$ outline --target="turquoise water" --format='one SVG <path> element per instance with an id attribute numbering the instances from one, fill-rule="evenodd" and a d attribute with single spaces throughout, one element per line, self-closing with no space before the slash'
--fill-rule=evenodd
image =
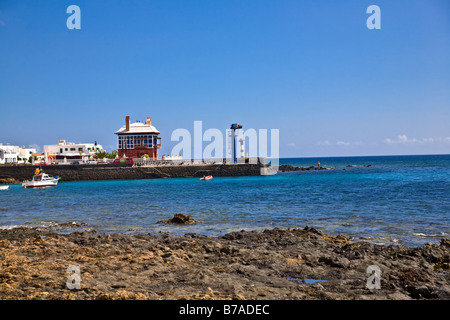
<path id="1" fill-rule="evenodd" d="M 48 226 L 56 229 L 60 223 L 76 222 L 85 224 L 81 229 L 94 229 L 100 232 L 169 232 L 173 234 L 182 234 L 192 232 L 211 235 L 218 235 L 242 229 L 251 230 L 279 227 L 302 228 L 307 225 L 333 235 L 341 233 L 358 239 L 363 238 L 380 243 L 418 245 L 428 242 L 436 242 L 450 234 L 450 155 L 428 156 L 363 157 L 280 159 L 280 163 L 301 166 L 317 165 L 318 160 L 323 167 L 335 167 L 331 170 L 278 173 L 273 176 L 247 177 L 216 177 L 210 181 L 201 181 L 197 178 L 144 180 L 62 182 L 56 188 L 24 189 L 15 185 L 6 191 L 0 191 L 0 228 L 10 228 L 16 226 Z M 156 223 L 170 218 L 176 213 L 190 214 L 201 223 L 185 226 L 175 226 Z M 61 232 L 74 230 L 60 228 Z"/>

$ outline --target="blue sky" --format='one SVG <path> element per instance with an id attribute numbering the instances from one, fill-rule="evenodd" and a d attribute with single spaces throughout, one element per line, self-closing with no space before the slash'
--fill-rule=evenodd
<path id="1" fill-rule="evenodd" d="M 240 122 L 245 128 L 264 129 L 280 129 L 280 157 L 289 157 L 450 153 L 450 2 L 446 0 L 370 1 L 228 0 L 100 1 L 62 0 L 48 1 L 0 0 L 0 142 L 21 145 L 55 144 L 60 139 L 76 142 L 98 141 L 109 151 L 118 147 L 114 132 L 122 126 L 126 115 L 133 121 L 151 116 L 152 122 L 162 133 L 162 153 L 169 153 L 175 143 L 170 141 L 171 132 L 179 127 L 193 131 L 193 120 L 203 120 L 203 129 L 218 128 L 225 131 L 231 123 Z M 66 8 L 73 3 L 81 8 L 81 30 L 68 30 Z M 366 8 L 373 3 L 381 8 L 381 30 L 368 30 Z"/>

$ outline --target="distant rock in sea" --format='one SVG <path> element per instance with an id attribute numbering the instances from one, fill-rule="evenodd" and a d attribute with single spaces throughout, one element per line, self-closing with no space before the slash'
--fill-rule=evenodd
<path id="1" fill-rule="evenodd" d="M 194 219 L 193 219 L 191 215 L 186 215 L 178 213 L 179 214 L 175 214 L 171 219 L 167 220 L 163 220 L 156 222 L 159 223 L 180 224 L 192 224 L 197 222 L 199 222 Z"/>
<path id="2" fill-rule="evenodd" d="M 295 171 L 301 171 L 318 170 L 325 170 L 329 168 L 313 166 L 307 167 L 298 167 L 287 164 L 288 165 L 281 165 L 278 170 L 282 172 Z"/>

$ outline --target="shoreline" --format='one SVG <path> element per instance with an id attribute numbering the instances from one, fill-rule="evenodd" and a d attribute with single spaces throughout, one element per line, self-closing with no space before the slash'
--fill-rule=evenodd
<path id="1" fill-rule="evenodd" d="M 0 232 L 14 230 L 31 230 L 45 234 L 69 235 L 74 232 L 85 233 L 94 232 L 98 234 L 122 234 L 126 236 L 134 236 L 142 234 L 162 235 L 167 234 L 178 237 L 188 234 L 196 234 L 200 236 L 215 237 L 220 238 L 227 234 L 240 231 L 251 232 L 260 232 L 275 229 L 284 231 L 294 229 L 299 229 L 306 227 L 318 230 L 329 230 L 321 232 L 330 236 L 338 236 L 344 234 L 349 241 L 355 242 L 368 242 L 375 245 L 388 246 L 403 246 L 409 248 L 413 248 L 426 245 L 438 244 L 444 239 L 450 240 L 447 233 L 434 234 L 414 233 L 403 237 L 379 236 L 355 233 L 350 230 L 340 232 L 331 230 L 327 226 L 303 224 L 291 225 L 253 226 L 242 226 L 228 229 L 221 232 L 211 231 L 210 227 L 207 231 L 203 228 L 197 229 L 198 225 L 203 225 L 204 221 L 194 219 L 191 215 L 176 214 L 171 218 L 168 216 L 154 223 L 154 228 L 135 226 L 128 226 L 121 228 L 94 226 L 80 220 L 68 222 L 55 222 L 47 221 L 40 223 L 27 222 L 23 224 L 4 225 L 0 225 Z M 182 219 L 191 219 L 191 220 L 179 222 L 175 221 L 177 215 L 183 216 Z M 416 242 L 416 238 L 423 240 Z M 0 212 L 5 209 L 0 207 Z"/>
<path id="2" fill-rule="evenodd" d="M 190 233 L 180 236 L 165 234 L 104 234 L 93 231 L 73 232 L 69 234 L 60 234 L 48 231 L 22 227 L 0 231 L 0 299 L 64 299 L 90 300 L 101 299 L 204 300 L 232 299 L 239 300 L 296 300 L 411 299 L 450 299 L 450 239 L 443 239 L 437 244 L 427 244 L 417 247 L 407 247 L 400 245 L 379 245 L 364 241 L 354 242 L 344 235 L 330 236 L 313 228 L 231 232 L 222 236 L 208 236 Z M 366 289 L 368 276 L 367 267 L 377 265 L 381 271 L 381 289 Z M 81 288 L 74 290 L 68 289 L 66 283 L 68 276 L 66 269 L 73 264 L 80 269 Z"/>

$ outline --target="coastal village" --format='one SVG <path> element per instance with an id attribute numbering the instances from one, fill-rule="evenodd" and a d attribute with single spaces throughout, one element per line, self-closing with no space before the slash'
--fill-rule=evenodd
<path id="1" fill-rule="evenodd" d="M 241 176 L 268 175 L 270 167 L 265 165 L 265 158 L 244 157 L 243 139 L 240 139 L 241 147 L 239 154 L 236 130 L 241 129 L 241 125 L 235 123 L 231 125 L 229 135 L 231 143 L 228 145 L 231 157 L 224 158 L 192 159 L 185 159 L 180 155 L 160 155 L 161 142 L 160 131 L 153 125 L 150 117 L 146 118 L 145 122 L 138 121 L 130 123 L 130 116 L 126 116 L 123 125 L 114 133 L 117 137 L 117 149 L 110 153 L 106 152 L 102 145 L 96 141 L 85 143 L 75 143 L 60 139 L 57 144 L 44 145 L 42 151 L 36 148 L 4 144 L 0 144 L 0 184 L 4 184 L 1 188 L 6 190 L 10 184 L 22 184 L 22 188 L 28 188 L 56 186 L 59 180 L 68 181 L 95 180 L 136 179 L 189 177 L 198 177 L 202 180 L 211 180 L 213 176 Z M 30 171 L 31 167 L 34 172 L 34 177 Z"/>
<path id="2" fill-rule="evenodd" d="M 97 141 L 86 143 L 80 143 L 68 142 L 65 140 L 59 140 L 57 144 L 49 145 L 43 145 L 43 152 L 38 152 L 37 148 L 13 145 L 0 143 L 0 164 L 12 165 L 16 164 L 48 165 L 83 164 L 111 163 L 115 159 L 128 158 L 154 160 L 162 160 L 181 159 L 181 156 L 159 156 L 159 150 L 161 147 L 161 141 L 160 132 L 152 125 L 150 117 L 147 117 L 145 123 L 138 120 L 134 123 L 130 123 L 130 117 L 126 116 L 124 125 L 115 133 L 118 140 L 117 145 L 118 149 L 109 155 Z"/>
<path id="3" fill-rule="evenodd" d="M 161 142 L 160 131 L 153 125 L 150 117 L 146 118 L 145 122 L 138 121 L 130 123 L 130 116 L 126 116 L 124 124 L 113 134 L 117 135 L 117 149 L 109 153 L 97 141 L 86 143 L 75 143 L 60 139 L 57 144 L 44 145 L 42 150 L 31 146 L 27 147 L 0 143 L 0 165 L 66 165 L 124 163 L 131 164 L 171 164 L 183 160 L 182 154 L 160 154 Z M 244 139 L 237 140 L 237 131 L 243 126 L 235 123 L 230 126 L 230 133 L 229 157 L 226 163 L 257 163 L 256 157 L 244 157 Z M 224 163 L 225 159 L 189 159 L 185 159 L 182 164 L 197 164 L 201 163 L 220 164 Z M 238 143 L 240 146 L 238 151 Z"/>
<path id="4" fill-rule="evenodd" d="M 153 125 L 150 117 L 146 118 L 145 122 L 138 121 L 130 123 L 130 116 L 126 116 L 124 124 L 114 133 L 117 137 L 117 149 L 109 153 L 96 141 L 85 143 L 75 143 L 60 139 L 57 144 L 44 145 L 42 150 L 36 146 L 30 145 L 29 147 L 0 143 L 0 165 L 33 165 L 37 166 L 48 165 L 71 165 L 94 164 L 129 164 L 133 165 L 190 164 L 250 164 L 265 163 L 265 157 L 248 156 L 248 152 L 244 157 L 244 137 L 238 138 L 238 130 L 242 129 L 242 125 L 235 123 L 231 124 L 228 134 L 228 151 L 227 158 L 219 158 L 183 159 L 182 154 L 160 154 L 161 144 L 160 131 Z"/>

